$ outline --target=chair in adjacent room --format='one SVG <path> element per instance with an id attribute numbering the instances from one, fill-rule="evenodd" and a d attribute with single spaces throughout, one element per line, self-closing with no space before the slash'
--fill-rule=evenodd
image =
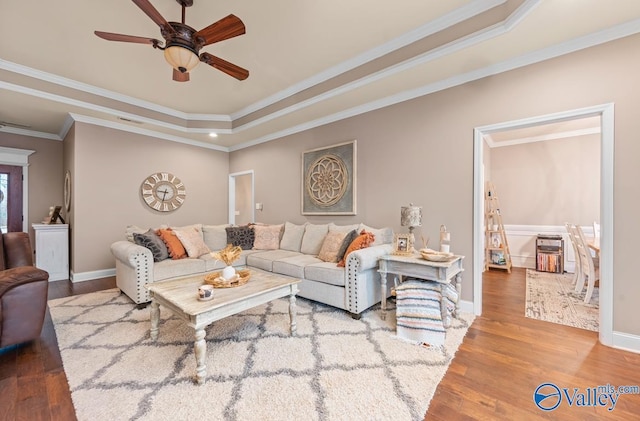
<path id="1" fill-rule="evenodd" d="M 0 348 L 27 342 L 39 337 L 42 329 L 47 303 L 49 273 L 33 266 L 33 254 L 28 234 L 23 232 L 11 232 L 0 234 Z"/>
<path id="2" fill-rule="evenodd" d="M 582 274 L 582 268 L 580 256 L 580 253 L 578 249 L 575 228 L 573 224 L 565 223 L 566 231 L 567 229 L 569 239 L 573 249 L 575 258 L 575 265 L 573 281 L 574 287 L 576 292 L 580 292 L 584 286 L 584 278 Z M 578 282 L 582 282 L 579 287 Z"/>
<path id="3" fill-rule="evenodd" d="M 574 226 L 576 234 L 576 244 L 580 255 L 581 265 L 581 276 L 576 285 L 576 292 L 580 292 L 583 290 L 585 283 L 587 286 L 584 302 L 589 304 L 595 285 L 596 281 L 599 277 L 599 272 L 596 267 L 583 231 L 580 226 Z"/>

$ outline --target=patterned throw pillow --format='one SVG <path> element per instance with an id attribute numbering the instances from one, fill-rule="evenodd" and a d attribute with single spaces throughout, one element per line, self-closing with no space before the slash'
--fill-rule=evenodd
<path id="1" fill-rule="evenodd" d="M 324 261 L 334 263 L 338 262 L 338 254 L 345 237 L 349 234 L 348 233 L 340 232 L 330 232 L 326 234 L 326 235 L 318 255 L 319 259 Z"/>
<path id="2" fill-rule="evenodd" d="M 258 250 L 271 250 L 278 249 L 280 245 L 280 240 L 283 224 L 278 225 L 254 225 L 253 227 L 255 239 L 254 237 L 253 249 Z"/>
<path id="3" fill-rule="evenodd" d="M 150 250 L 154 258 L 154 262 L 158 262 L 167 259 L 169 256 L 168 250 L 165 244 L 161 238 L 151 229 L 143 233 L 132 233 L 135 244 L 145 247 Z"/>
<path id="4" fill-rule="evenodd" d="M 200 231 L 193 227 L 189 228 L 183 229 L 173 229 L 176 235 L 186 250 L 188 257 L 196 258 L 211 252 L 208 246 L 204 243 L 202 235 Z"/>
<path id="5" fill-rule="evenodd" d="M 239 226 L 235 227 L 226 227 L 227 237 L 227 244 L 231 244 L 234 246 L 238 246 L 245 250 L 250 250 L 253 248 L 254 240 L 254 232 L 253 227 L 249 226 Z"/>
<path id="6" fill-rule="evenodd" d="M 167 247 L 170 257 L 175 260 L 180 259 L 187 257 L 186 251 L 184 247 L 179 239 L 172 230 L 171 228 L 157 230 L 158 234 L 163 241 Z"/>
<path id="7" fill-rule="evenodd" d="M 349 246 L 346 251 L 344 256 L 337 265 L 339 267 L 344 267 L 349 254 L 354 251 L 366 248 L 370 246 L 374 241 L 375 239 L 373 234 L 369 232 L 362 230 L 360 234 Z"/>

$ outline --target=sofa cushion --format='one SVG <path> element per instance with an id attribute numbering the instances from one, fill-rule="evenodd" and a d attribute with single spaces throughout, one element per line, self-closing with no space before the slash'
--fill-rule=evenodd
<path id="1" fill-rule="evenodd" d="M 332 231 L 339 232 L 348 233 L 354 230 L 358 231 L 359 232 L 358 228 L 360 227 L 360 224 L 342 225 L 337 225 L 333 223 L 329 223 L 329 232 L 334 232 Z"/>
<path id="2" fill-rule="evenodd" d="M 305 232 L 301 243 L 300 252 L 304 254 L 308 254 L 314 256 L 318 255 L 322 246 L 324 239 L 328 232 L 328 224 L 317 225 L 311 224 L 307 224 L 305 228 Z"/>
<path id="3" fill-rule="evenodd" d="M 313 256 L 305 254 L 298 254 L 298 255 L 278 260 L 273 262 L 273 272 L 289 276 L 300 279 L 304 278 L 304 270 L 306 265 L 317 263 L 321 263 L 322 261 Z"/>
<path id="4" fill-rule="evenodd" d="M 298 225 L 294 224 L 287 221 L 284 226 L 284 232 L 281 241 L 280 245 L 280 249 L 298 252 L 300 252 L 302 241 L 305 231 L 305 226 L 308 224 Z"/>
<path id="5" fill-rule="evenodd" d="M 338 262 L 337 266 L 344 267 L 349 254 L 354 251 L 365 248 L 371 246 L 374 240 L 374 236 L 372 233 L 362 230 L 360 234 L 356 238 L 349 246 L 346 251 L 344 257 Z"/>
<path id="6" fill-rule="evenodd" d="M 220 225 L 202 225 L 203 239 L 204 243 L 206 244 L 211 251 L 217 251 L 223 249 L 227 244 L 227 235 L 226 228 L 230 226 L 227 224 Z"/>
<path id="7" fill-rule="evenodd" d="M 338 254 L 340 250 L 342 244 L 345 238 L 348 234 L 347 232 L 329 231 L 326 235 L 319 253 L 317 257 L 325 262 L 337 263 L 339 259 L 338 258 Z"/>
<path id="8" fill-rule="evenodd" d="M 253 248 L 254 238 L 254 232 L 253 227 L 246 225 L 245 226 L 229 227 L 225 228 L 227 235 L 227 244 L 231 244 L 234 246 L 238 246 L 245 250 L 249 250 Z"/>
<path id="9" fill-rule="evenodd" d="M 299 255 L 300 253 L 286 250 L 267 250 L 263 251 L 257 252 L 247 256 L 247 265 L 260 269 L 267 271 L 273 271 L 273 262 L 282 259 Z"/>
<path id="10" fill-rule="evenodd" d="M 183 245 L 187 253 L 188 257 L 198 257 L 211 252 L 210 250 L 203 240 L 202 232 L 193 227 L 182 229 L 173 229 L 176 235 Z"/>
<path id="11" fill-rule="evenodd" d="M 360 224 L 360 226 L 357 231 L 360 232 L 364 229 L 364 230 L 373 234 L 375 238 L 373 244 L 370 246 L 375 246 L 385 244 L 389 244 L 393 242 L 394 235 L 392 229 L 388 227 L 378 229 L 370 227 L 364 224 Z"/>
<path id="12" fill-rule="evenodd" d="M 168 259 L 154 265 L 154 281 L 158 281 L 178 277 L 201 273 L 205 272 L 205 264 L 204 260 L 195 258 L 185 258 L 176 260 Z"/>
<path id="13" fill-rule="evenodd" d="M 184 247 L 179 239 L 172 230 L 170 227 L 165 229 L 159 229 L 157 232 L 160 237 L 163 241 L 167 247 L 170 257 L 175 260 L 180 259 L 187 257 L 186 251 Z"/>
<path id="14" fill-rule="evenodd" d="M 304 271 L 304 278 L 308 280 L 320 282 L 338 286 L 345 286 L 345 268 L 339 267 L 334 263 L 324 262 L 319 263 L 315 263 L 305 266 Z"/>
<path id="15" fill-rule="evenodd" d="M 169 253 L 167 248 L 165 244 L 161 238 L 151 229 L 150 229 L 144 233 L 138 233 L 134 232 L 132 235 L 136 244 L 146 247 L 150 250 L 154 258 L 154 262 L 158 262 L 169 258 Z"/>
<path id="16" fill-rule="evenodd" d="M 280 240 L 283 228 L 283 224 L 275 225 L 261 225 L 257 224 L 253 226 L 255 238 L 254 239 L 253 249 L 260 250 L 274 250 L 280 248 Z"/>

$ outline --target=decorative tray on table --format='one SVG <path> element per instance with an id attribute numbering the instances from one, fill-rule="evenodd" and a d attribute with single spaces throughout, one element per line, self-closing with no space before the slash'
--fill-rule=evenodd
<path id="1" fill-rule="evenodd" d="M 421 255 L 425 260 L 437 262 L 446 262 L 450 260 L 454 257 L 454 254 L 449 252 L 440 252 L 435 250 L 429 249 L 421 249 L 420 252 Z"/>
<path id="2" fill-rule="evenodd" d="M 228 288 L 237 287 L 243 285 L 247 283 L 251 275 L 251 271 L 247 269 L 237 270 L 237 273 L 229 279 L 221 278 L 221 272 L 214 272 L 206 275 L 204 279 L 205 283 L 211 285 L 215 288 Z"/>

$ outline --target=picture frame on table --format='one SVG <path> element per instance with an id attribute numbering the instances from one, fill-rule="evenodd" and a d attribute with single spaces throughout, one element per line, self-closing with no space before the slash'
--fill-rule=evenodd
<path id="1" fill-rule="evenodd" d="M 411 234 L 396 234 L 394 237 L 394 242 L 393 255 L 412 255 L 414 246 Z"/>

